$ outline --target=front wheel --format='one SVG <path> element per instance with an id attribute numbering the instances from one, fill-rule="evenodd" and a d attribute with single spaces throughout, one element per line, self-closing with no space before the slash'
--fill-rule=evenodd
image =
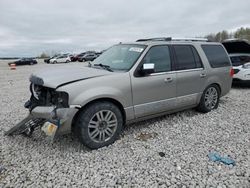
<path id="1" fill-rule="evenodd" d="M 220 91 L 218 86 L 214 84 L 213 84 L 209 86 L 208 86 L 203 93 L 199 104 L 197 108 L 198 111 L 205 113 L 210 112 L 210 111 L 215 109 L 218 108 L 220 95 Z"/>
<path id="2" fill-rule="evenodd" d="M 77 135 L 82 143 L 88 147 L 92 149 L 97 149 L 111 144 L 117 140 L 122 130 L 123 124 L 123 118 L 121 112 L 117 106 L 110 102 L 102 101 L 104 102 L 96 102 L 88 106 L 83 110 L 79 114 L 75 124 L 74 130 Z"/>

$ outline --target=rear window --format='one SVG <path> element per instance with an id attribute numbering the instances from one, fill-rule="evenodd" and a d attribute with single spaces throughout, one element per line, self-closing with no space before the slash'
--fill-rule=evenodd
<path id="1" fill-rule="evenodd" d="M 212 68 L 216 68 L 228 66 L 232 65 L 230 63 L 230 62 L 229 58 L 223 47 L 219 45 L 202 45 L 202 48 L 205 53 L 208 60 Z"/>
<path id="2" fill-rule="evenodd" d="M 233 67 L 234 66 L 239 66 L 244 64 L 248 62 L 250 62 L 250 56 L 234 56 L 230 57 Z"/>

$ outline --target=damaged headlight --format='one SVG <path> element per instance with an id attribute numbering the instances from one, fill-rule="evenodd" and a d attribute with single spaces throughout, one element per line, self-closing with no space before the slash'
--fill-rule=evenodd
<path id="1" fill-rule="evenodd" d="M 37 106 L 55 106 L 59 108 L 65 108 L 69 107 L 68 102 L 68 97 L 69 99 L 68 93 L 59 91 L 56 91 L 55 89 L 42 86 L 32 83 L 31 82 L 30 89 L 31 93 L 31 97 L 28 103 L 24 105 L 27 106 L 25 107 L 32 109 Z"/>
<path id="2" fill-rule="evenodd" d="M 39 100 L 39 96 L 41 95 L 42 87 L 42 86 L 37 85 L 33 83 L 32 83 L 30 87 L 32 95 L 38 100 Z"/>
<path id="3" fill-rule="evenodd" d="M 64 92 L 61 92 L 55 91 L 52 93 L 51 100 L 52 104 L 53 104 L 60 108 L 61 106 L 61 108 L 65 108 L 69 107 L 68 102 L 68 97 L 69 99 L 68 93 Z"/>

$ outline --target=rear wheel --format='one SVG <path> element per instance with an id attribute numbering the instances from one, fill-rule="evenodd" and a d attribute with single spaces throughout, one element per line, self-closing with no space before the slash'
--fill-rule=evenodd
<path id="1" fill-rule="evenodd" d="M 57 62 L 58 61 L 53 61 L 53 64 L 56 64 Z"/>
<path id="2" fill-rule="evenodd" d="M 69 63 L 69 60 L 66 60 L 66 63 Z"/>
<path id="3" fill-rule="evenodd" d="M 119 136 L 122 130 L 123 124 L 123 118 L 121 112 L 117 106 L 110 102 L 102 101 L 104 102 L 96 102 L 88 106 L 84 110 L 80 112 L 76 121 L 74 131 L 77 135 L 82 143 L 88 147 L 92 149 L 96 149 L 102 147 L 112 144 Z"/>
<path id="4" fill-rule="evenodd" d="M 203 93 L 202 97 L 201 98 L 200 102 L 197 108 L 198 111 L 205 113 L 209 112 L 214 109 L 218 108 L 220 95 L 220 91 L 218 86 L 214 84 L 208 86 Z"/>

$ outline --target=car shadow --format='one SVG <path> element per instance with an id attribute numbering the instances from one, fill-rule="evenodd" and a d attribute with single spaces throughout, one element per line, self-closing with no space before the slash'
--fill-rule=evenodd
<path id="1" fill-rule="evenodd" d="M 232 83 L 232 88 L 239 89 L 250 89 L 250 83 Z"/>

